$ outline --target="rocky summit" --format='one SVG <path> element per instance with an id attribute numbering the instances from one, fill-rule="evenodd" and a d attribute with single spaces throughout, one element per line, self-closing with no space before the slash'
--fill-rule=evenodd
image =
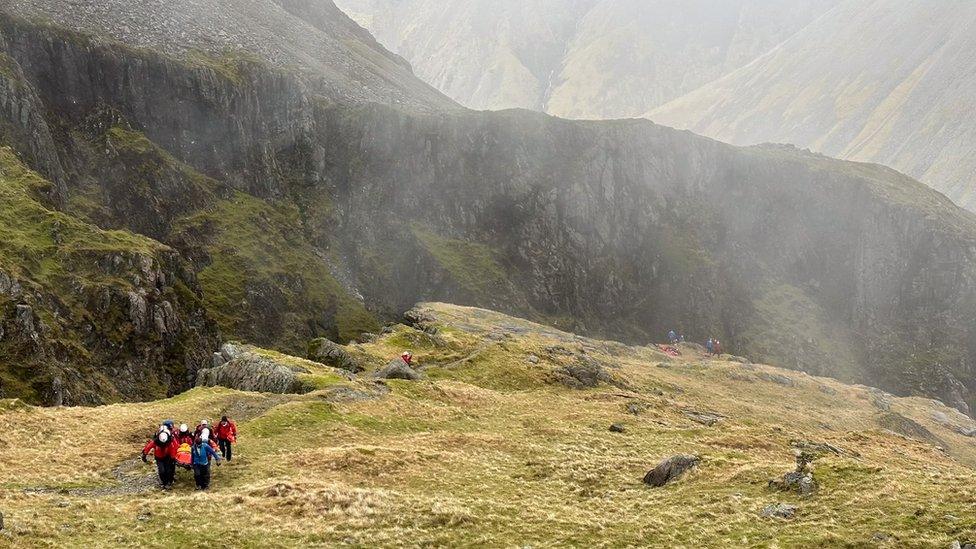
<path id="1" fill-rule="evenodd" d="M 969 542 L 975 528 L 976 445 L 941 421 L 973 427 L 975 422 L 931 399 L 891 397 L 889 413 L 875 406 L 874 389 L 725 357 L 709 357 L 695 344 L 678 345 L 675 357 L 658 348 L 592 339 L 483 309 L 428 303 L 414 309 L 408 324 L 394 324 L 370 342 L 340 347 L 365 370 L 351 379 L 315 362 L 251 347 L 231 346 L 221 354 L 253 374 L 272 363 L 314 381 L 311 392 L 244 392 L 232 387 L 251 382 L 247 376 L 220 378 L 227 386 L 200 386 L 178 396 L 157 401 L 82 408 L 43 408 L 0 399 L 0 511 L 4 518 L 0 544 L 13 547 L 170 545 L 187 542 L 187 530 L 173 525 L 193 525 L 193 542 L 239 546 L 618 546 L 945 547 Z M 215 468 L 209 492 L 194 492 L 190 472 L 178 471 L 175 488 L 160 494 L 152 467 L 137 460 L 139 449 L 161 418 L 189 421 L 226 414 L 237 421 L 239 435 L 234 460 Z M 405 347 L 411 348 L 420 380 L 376 379 L 375 374 Z M 582 361 L 600 365 L 609 377 L 590 388 L 563 384 L 561 370 Z M 806 495 L 769 484 L 802 464 L 803 472 L 816 480 L 818 490 Z M 96 426 L 111 426 L 114 443 L 79 449 L 73 437 Z M 890 430 L 884 416 L 895 413 L 930 432 L 940 443 Z M 686 410 L 708 411 L 724 419 L 709 426 L 693 420 Z M 763 374 L 789 377 L 792 387 L 768 381 Z"/>
<path id="2" fill-rule="evenodd" d="M 135 2 L 117 19 L 110 3 L 1 1 L 0 141 L 13 148 L 0 181 L 14 191 L 25 176 L 34 183 L 22 194 L 42 218 L 11 212 L 4 227 L 13 234 L 0 249 L 0 264 L 11 286 L 35 291 L 4 298 L 0 326 L 8 336 L 0 339 L 2 394 L 41 403 L 97 403 L 173 394 L 189 387 L 223 341 L 234 339 L 300 356 L 317 337 L 343 343 L 374 333 L 422 299 L 488 307 L 578 332 L 636 343 L 656 341 L 673 328 L 697 342 L 715 336 L 736 356 L 874 386 L 897 395 L 928 395 L 968 414 L 976 403 L 976 282 L 976 218 L 911 178 L 882 167 L 838 161 L 785 146 L 738 148 L 640 120 L 579 123 L 523 111 L 493 113 L 466 111 L 429 88 L 329 2 Z M 84 239 L 85 269 L 66 268 L 73 239 Z M 110 244 L 93 246 L 85 231 L 103 231 Z M 36 368 L 26 357 L 53 356 Z M 40 329 L 35 343 L 27 318 Z M 297 47 L 307 37 L 314 48 Z"/>

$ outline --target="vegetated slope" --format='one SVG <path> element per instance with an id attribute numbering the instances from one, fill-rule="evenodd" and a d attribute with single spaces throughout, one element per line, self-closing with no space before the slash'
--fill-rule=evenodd
<path id="1" fill-rule="evenodd" d="M 782 45 L 751 64 L 649 113 L 649 117 L 660 123 L 685 128 L 732 143 L 789 142 L 837 157 L 883 163 L 920 179 L 969 209 L 976 207 L 974 188 L 976 132 L 970 113 L 974 110 L 976 63 L 976 4 L 947 1 L 876 1 L 846 1 Z"/>
<path id="2" fill-rule="evenodd" d="M 274 395 L 199 388 L 169 400 L 85 409 L 41 409 L 0 400 L 0 499 L 6 523 L 0 539 L 14 547 L 45 545 L 104 547 L 123 545 L 196 543 L 285 547 L 316 545 L 392 546 L 415 545 L 452 546 L 821 546 L 860 545 L 947 547 L 954 541 L 971 541 L 976 522 L 970 510 L 975 500 L 972 439 L 960 433 L 976 427 L 972 420 L 931 400 L 894 398 L 877 390 L 738 361 L 733 357 L 705 358 L 695 346 L 682 346 L 683 357 L 672 358 L 655 349 L 583 338 L 488 311 L 430 303 L 411 317 L 425 319 L 417 328 L 399 325 L 372 343 L 348 346 L 345 350 L 369 369 L 355 381 L 339 381 L 307 395 Z M 136 459 L 142 444 L 163 417 L 187 422 L 225 414 L 237 420 L 240 436 L 233 462 L 215 469 L 211 492 L 193 492 L 190 473 L 180 471 L 175 490 L 161 495 L 153 485 L 153 468 Z M 811 498 L 769 489 L 767 481 L 794 469 L 794 450 L 822 456 L 812 464 L 819 490 Z M 680 452 L 700 456 L 700 467 L 662 488 L 647 488 L 640 480 L 657 462 Z M 414 350 L 425 380 L 376 383 L 367 376 L 407 345 Z M 113 425 L 117 443 L 78 451 L 71 436 L 94 425 Z M 779 502 L 797 507 L 793 519 L 762 518 L 763 508 Z M 586 371 L 597 371 L 605 381 L 583 388 Z M 607 430 L 615 422 L 623 428 L 621 434 Z M 195 524 L 194 531 L 167 525 Z"/>
<path id="3" fill-rule="evenodd" d="M 477 109 L 527 108 L 569 118 L 616 118 L 640 116 L 651 109 L 742 66 L 762 55 L 835 5 L 838 0 L 805 0 L 786 3 L 766 0 L 699 1 L 649 0 L 338 0 L 337 5 L 374 34 L 381 43 L 409 60 L 421 78 L 466 106 Z"/>
<path id="4" fill-rule="evenodd" d="M 0 395 L 56 404 L 89 404 L 137 398 L 159 398 L 189 385 L 198 365 L 208 358 L 217 341 L 216 332 L 201 303 L 195 278 L 175 251 L 149 239 L 122 231 L 105 231 L 69 215 L 54 210 L 46 198 L 53 186 L 23 165 L 9 148 L 0 149 Z"/>
<path id="5" fill-rule="evenodd" d="M 31 117 L 7 117 L 9 141 L 59 183 L 52 194 L 65 209 L 109 228 L 126 228 L 161 239 L 188 259 L 201 280 L 203 302 L 228 336 L 295 353 L 319 335 L 347 341 L 408 309 L 417 299 L 441 299 L 517 312 L 553 324 L 630 341 L 647 341 L 675 326 L 694 340 L 717 335 L 729 349 L 798 369 L 868 382 L 899 393 L 933 395 L 964 411 L 974 402 L 974 218 L 921 184 L 885 168 L 840 162 L 782 147 L 739 149 L 642 121 L 575 123 L 529 112 L 481 113 L 452 109 L 442 113 L 324 100 L 299 75 L 250 60 L 172 57 L 6 16 L 2 27 L 11 71 L 9 101 Z"/>

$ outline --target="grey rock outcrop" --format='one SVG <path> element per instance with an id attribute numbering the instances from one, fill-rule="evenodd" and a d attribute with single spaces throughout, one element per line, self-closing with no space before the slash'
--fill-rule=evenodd
<path id="1" fill-rule="evenodd" d="M 259 354 L 250 347 L 226 343 L 219 354 L 228 360 L 218 366 L 204 369 L 198 372 L 197 386 L 221 386 L 243 391 L 248 391 L 283 394 L 300 394 L 312 391 L 315 387 L 302 379 L 299 375 L 311 373 L 307 368 Z M 334 370 L 347 376 L 351 375 L 342 370 Z"/>
<path id="2" fill-rule="evenodd" d="M 643 479 L 643 482 L 653 487 L 661 487 L 683 475 L 700 464 L 701 460 L 699 457 L 692 455 L 676 455 L 664 460 L 653 469 L 648 472 Z"/>
<path id="3" fill-rule="evenodd" d="M 711 412 L 702 412 L 694 410 L 683 410 L 682 413 L 688 418 L 695 422 L 709 427 L 713 426 L 720 421 L 724 419 L 724 416 Z"/>
<path id="4" fill-rule="evenodd" d="M 771 479 L 768 483 L 769 488 L 781 491 L 786 491 L 793 492 L 804 497 L 809 497 L 814 495 L 818 491 L 819 486 L 809 465 L 820 456 L 816 453 L 813 453 L 801 450 L 795 450 L 796 460 L 796 469 L 785 474 L 781 478 L 775 479 Z"/>
<path id="5" fill-rule="evenodd" d="M 379 379 L 395 379 L 415 381 L 422 378 L 421 374 L 401 359 L 397 358 L 375 373 L 374 376 Z"/>
<path id="6" fill-rule="evenodd" d="M 579 355 L 571 364 L 565 365 L 556 370 L 555 374 L 557 381 L 569 387 L 579 389 L 592 388 L 596 387 L 601 383 L 614 383 L 614 379 L 604 367 L 601 363 L 586 355 Z"/>
<path id="7" fill-rule="evenodd" d="M 776 504 L 772 504 L 765 506 L 761 512 L 761 516 L 769 518 L 776 518 L 789 519 L 794 518 L 798 507 L 788 504 L 778 503 Z"/>
<path id="8" fill-rule="evenodd" d="M 318 338 L 309 343 L 307 357 L 311 360 L 333 367 L 356 373 L 360 372 L 364 369 L 362 365 L 356 362 L 342 346 L 325 338 Z"/>

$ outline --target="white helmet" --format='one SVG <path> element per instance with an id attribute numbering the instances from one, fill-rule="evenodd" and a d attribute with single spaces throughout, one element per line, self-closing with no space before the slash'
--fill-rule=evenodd
<path id="1" fill-rule="evenodd" d="M 205 442 L 209 440 L 210 433 L 210 429 L 204 428 L 201 432 L 201 440 Z"/>
<path id="2" fill-rule="evenodd" d="M 168 431 L 165 430 L 159 433 L 159 440 L 161 443 L 165 443 L 168 441 L 169 437 Z"/>
<path id="3" fill-rule="evenodd" d="M 205 426 L 209 425 L 209 423 L 207 419 L 202 419 L 200 423 L 201 425 Z"/>

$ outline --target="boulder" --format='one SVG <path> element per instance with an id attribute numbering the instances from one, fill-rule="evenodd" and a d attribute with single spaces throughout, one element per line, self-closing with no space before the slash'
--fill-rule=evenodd
<path id="1" fill-rule="evenodd" d="M 646 411 L 648 407 L 645 403 L 641 402 L 631 402 L 626 405 L 627 412 L 634 415 L 638 415 Z"/>
<path id="2" fill-rule="evenodd" d="M 356 373 L 363 371 L 363 366 L 353 359 L 342 346 L 325 338 L 319 338 L 310 342 L 308 346 L 307 355 L 309 359 L 332 367 L 341 369 Z"/>
<path id="3" fill-rule="evenodd" d="M 838 394 L 835 389 L 827 385 L 821 384 L 818 388 L 820 392 L 829 396 L 834 396 Z"/>
<path id="4" fill-rule="evenodd" d="M 820 487 L 810 471 L 803 472 L 797 471 L 792 471 L 787 473 L 780 479 L 773 479 L 769 481 L 769 487 L 781 491 L 793 492 L 805 497 L 813 496 Z"/>
<path id="5" fill-rule="evenodd" d="M 586 355 L 579 355 L 575 361 L 558 369 L 555 373 L 557 380 L 561 383 L 569 387 L 577 389 L 593 388 L 598 386 L 602 382 L 614 384 L 614 380 L 598 361 Z"/>
<path id="6" fill-rule="evenodd" d="M 773 518 L 777 518 L 790 519 L 794 517 L 797 510 L 796 506 L 780 503 L 775 504 L 771 504 L 764 507 L 761 513 L 762 517 Z"/>
<path id="7" fill-rule="evenodd" d="M 693 410 L 684 410 L 683 414 L 694 422 L 711 427 L 723 419 L 724 419 L 724 416 L 709 412 L 701 412 Z"/>
<path id="8" fill-rule="evenodd" d="M 388 363 L 384 368 L 375 373 L 374 377 L 381 379 L 398 379 L 415 381 L 421 379 L 421 375 L 403 360 L 398 358 Z"/>
<path id="9" fill-rule="evenodd" d="M 793 492 L 805 497 L 814 495 L 817 491 L 819 486 L 813 475 L 810 466 L 812 462 L 822 455 L 818 452 L 813 452 L 797 448 L 794 451 L 796 458 L 796 467 L 794 471 L 790 471 L 778 479 L 771 479 L 768 483 L 768 487 L 781 491 L 788 491 Z"/>
<path id="10" fill-rule="evenodd" d="M 690 470 L 698 466 L 701 460 L 698 456 L 690 455 L 676 455 L 662 461 L 653 469 L 648 472 L 643 479 L 643 482 L 653 487 L 661 487 L 680 477 Z"/>
<path id="11" fill-rule="evenodd" d="M 892 403 L 893 395 L 879 389 L 873 388 L 869 388 L 870 402 L 878 409 L 884 412 L 890 412 Z"/>
<path id="12" fill-rule="evenodd" d="M 623 433 L 626 431 L 625 426 L 619 423 L 614 423 L 610 425 L 609 430 L 610 432 L 619 433 Z"/>

